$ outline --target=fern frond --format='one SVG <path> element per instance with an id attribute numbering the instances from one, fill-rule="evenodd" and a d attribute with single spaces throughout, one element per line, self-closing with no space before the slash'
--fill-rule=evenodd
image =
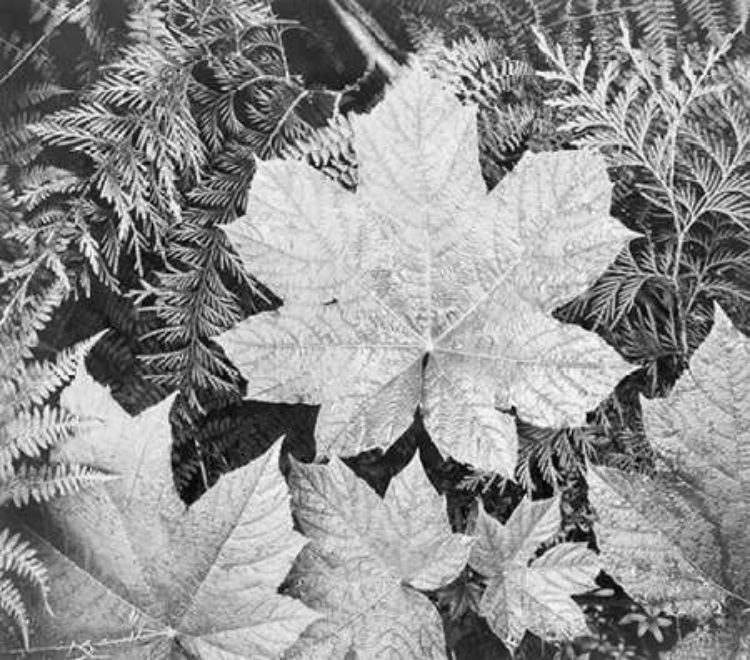
<path id="1" fill-rule="evenodd" d="M 194 60 L 166 26 L 162 27 L 149 43 L 137 42 L 125 48 L 117 62 L 108 67 L 105 74 L 86 94 L 78 106 L 57 112 L 34 126 L 34 131 L 46 145 L 65 147 L 85 154 L 91 165 L 88 176 L 91 189 L 112 207 L 118 220 L 117 241 L 131 246 L 139 270 L 142 247 L 147 244 L 160 245 L 169 224 L 180 219 L 179 179 L 193 180 L 204 163 L 204 149 L 190 106 L 188 91 L 191 85 Z M 138 24 L 138 12 L 133 20 Z"/>
<path id="2" fill-rule="evenodd" d="M 748 10 L 746 0 L 572 0 L 520 0 L 505 3 L 494 0 L 454 0 L 425 7 L 415 3 L 419 10 L 411 10 L 411 3 L 401 0 L 395 5 L 401 8 L 401 21 L 416 50 L 429 50 L 431 44 L 483 37 L 501 44 L 504 57 L 536 63 L 532 27 L 560 45 L 567 59 L 580 59 L 587 44 L 591 46 L 592 69 L 600 73 L 610 62 L 619 58 L 621 53 L 617 40 L 622 23 L 631 32 L 634 43 L 649 54 L 666 77 L 680 61 L 681 57 L 695 47 L 700 51 L 711 45 L 718 46 L 736 29 L 742 29 L 746 23 Z"/>
<path id="3" fill-rule="evenodd" d="M 463 101 L 477 106 L 483 171 L 490 185 L 494 185 L 505 173 L 517 158 L 521 149 L 537 130 L 537 120 L 542 113 L 543 106 L 540 85 L 534 69 L 528 62 L 508 58 L 500 44 L 496 41 L 476 36 L 470 39 L 464 38 L 451 45 L 437 44 L 434 40 L 428 43 L 425 50 L 417 53 L 415 59 Z"/>
<path id="4" fill-rule="evenodd" d="M 255 170 L 255 159 L 283 155 L 311 136 L 319 93 L 304 89 L 289 73 L 283 51 L 280 24 L 260 5 L 244 6 L 240 20 L 243 29 L 237 30 L 237 18 L 229 13 L 229 6 L 216 4 L 200 16 L 200 29 L 207 50 L 216 55 L 203 63 L 207 70 L 190 87 L 192 106 L 200 131 L 212 155 L 208 176 L 186 193 L 182 221 L 170 231 L 166 253 L 168 266 L 159 273 L 155 285 L 148 285 L 143 295 L 154 295 L 156 301 L 146 309 L 156 311 L 164 324 L 147 335 L 164 347 L 143 357 L 155 382 L 180 389 L 189 405 L 200 411 L 202 398 L 212 392 L 231 401 L 239 395 L 239 376 L 210 340 L 240 320 L 256 302 L 262 304 L 264 297 L 256 283 L 245 273 L 219 225 L 230 222 L 245 210 L 248 189 Z M 198 17 L 184 6 L 183 30 L 192 30 Z"/>
<path id="5" fill-rule="evenodd" d="M 596 326 L 614 326 L 630 313 L 642 292 L 650 287 L 672 288 L 671 269 L 673 255 L 673 246 L 656 246 L 652 240 L 637 240 L 628 245 L 580 300 L 580 304 L 586 308 L 585 314 L 593 319 Z"/>
<path id="6" fill-rule="evenodd" d="M 48 575 L 45 566 L 38 558 L 37 551 L 27 542 L 23 540 L 19 534 L 12 534 L 8 528 L 0 529 L 0 576 L 11 574 L 27 581 L 39 589 L 42 593 L 46 593 L 48 586 Z"/>
<path id="7" fill-rule="evenodd" d="M 47 397 L 71 380 L 80 368 L 91 349 L 102 337 L 103 333 L 99 333 L 55 354 L 54 361 L 42 362 L 38 361 L 27 365 L 22 376 L 16 384 L 17 390 L 23 396 L 24 406 L 31 404 L 40 406 Z"/>
<path id="8" fill-rule="evenodd" d="M 20 590 L 16 586 L 9 578 L 5 577 L 0 572 L 0 613 L 5 613 L 17 627 L 21 634 L 22 640 L 25 648 L 28 648 L 29 642 L 29 627 L 30 625 L 28 611 L 23 601 Z"/>
<path id="9" fill-rule="evenodd" d="M 27 168 L 23 173 L 19 182 L 19 186 L 22 191 L 18 198 L 19 203 L 23 205 L 27 212 L 32 212 L 56 195 L 63 195 L 84 194 L 85 186 L 80 177 L 68 170 L 56 167 L 43 165 Z"/>
<path id="10" fill-rule="evenodd" d="M 748 9 L 747 3 L 743 0 L 724 2 L 720 0 L 683 0 L 686 13 L 706 32 L 713 43 L 718 45 L 734 30 L 743 27 Z"/>
<path id="11" fill-rule="evenodd" d="M 190 404 L 200 408 L 197 392 L 214 390 L 228 394 L 237 392 L 238 382 L 236 372 L 218 352 L 210 339 L 229 328 L 243 316 L 236 292 L 244 289 L 252 291 L 256 286 L 246 274 L 219 225 L 233 220 L 244 211 L 250 183 L 255 170 L 253 150 L 239 145 L 229 148 L 226 154 L 217 159 L 213 172 L 202 184 L 189 193 L 193 206 L 186 211 L 184 220 L 172 235 L 168 252 L 175 266 L 160 274 L 158 287 L 154 288 L 157 304 L 145 309 L 155 311 L 163 320 L 163 325 L 146 335 L 168 349 L 142 356 L 153 372 L 149 377 L 156 382 L 178 388 L 188 396 Z"/>
<path id="12" fill-rule="evenodd" d="M 83 465 L 57 463 L 38 466 L 23 464 L 15 473 L 0 484 L 2 488 L 0 492 L 0 505 L 9 501 L 18 507 L 24 506 L 33 501 L 39 503 L 48 502 L 56 498 L 75 493 L 94 484 L 112 480 L 115 476 L 103 473 Z"/>
<path id="13" fill-rule="evenodd" d="M 526 101 L 514 106 L 510 105 L 492 108 L 480 117 L 480 131 L 482 135 L 482 147 L 485 151 L 493 153 L 497 159 L 509 159 L 514 152 L 518 152 L 532 135 L 538 130 L 537 123 L 540 113 L 538 103 L 534 101 Z"/>
<path id="14" fill-rule="evenodd" d="M 590 429 L 550 429 L 536 427 L 518 422 L 519 453 L 515 476 L 519 483 L 529 492 L 533 492 L 538 486 L 538 474 L 547 484 L 558 485 L 563 480 L 563 476 L 582 470 L 586 460 L 593 455 L 598 435 Z"/>
<path id="15" fill-rule="evenodd" d="M 30 126 L 34 123 L 41 120 L 50 109 L 54 107 L 54 102 L 68 91 L 50 80 L 29 78 L 21 84 L 11 85 L 7 89 L 4 85 L 4 92 L 0 99 L 0 114 L 3 118 L 2 127 L 0 131 L 0 162 L 21 169 L 31 164 L 41 150 L 38 140 Z"/>
<path id="16" fill-rule="evenodd" d="M 78 422 L 77 417 L 64 410 L 47 406 L 20 411 L 0 429 L 0 475 L 6 474 L 11 471 L 13 462 L 21 456 L 36 458 L 40 456 L 43 450 L 53 447 L 72 437 Z"/>
<path id="17" fill-rule="evenodd" d="M 345 116 L 340 115 L 333 118 L 328 125 L 313 132 L 303 141 L 299 144 L 291 145 L 287 151 L 287 157 L 292 158 L 304 159 L 311 165 L 348 189 L 355 189 L 359 181 L 358 167 L 353 145 L 353 130 L 350 122 Z"/>
<path id="18" fill-rule="evenodd" d="M 302 111 L 310 102 L 313 93 L 289 81 L 280 83 L 259 85 L 255 91 L 251 100 L 244 104 L 244 112 L 246 119 L 246 128 L 242 138 L 254 151 L 258 156 L 265 159 L 284 152 L 289 145 L 301 142 L 307 138 L 313 129 L 312 125 L 306 118 Z"/>
<path id="19" fill-rule="evenodd" d="M 50 392 L 64 382 L 81 365 L 84 358 L 100 335 L 82 341 L 59 354 L 53 363 L 38 363 L 28 366 L 27 361 L 33 357 L 33 350 L 38 343 L 39 333 L 49 322 L 54 312 L 64 300 L 68 292 L 64 285 L 56 283 L 37 294 L 17 300 L 17 296 L 6 309 L 0 332 L 0 384 L 10 387 L 20 397 L 18 405 L 22 409 L 38 401 L 43 390 Z"/>
<path id="20" fill-rule="evenodd" d="M 3 314 L 0 318 L 0 363 L 3 367 L 2 376 L 10 374 L 20 363 L 21 358 L 31 358 L 31 349 L 37 345 L 39 332 L 44 328 L 67 295 L 68 290 L 64 283 L 57 282 L 37 293 L 30 293 L 27 287 L 20 285 L 13 293 L 10 300 L 4 302 Z"/>
<path id="21" fill-rule="evenodd" d="M 605 318 L 624 317 L 633 305 L 644 278 L 640 272 L 645 265 L 651 282 L 660 281 L 670 288 L 678 306 L 677 315 L 683 355 L 690 354 L 689 322 L 707 291 L 703 278 L 694 276 L 696 268 L 701 272 L 705 258 L 690 254 L 692 234 L 703 224 L 719 219 L 745 232 L 750 226 L 750 170 L 747 166 L 750 132 L 747 107 L 733 102 L 715 76 L 732 40 L 712 49 L 700 65 L 685 57 L 678 78 L 664 78 L 655 62 L 632 45 L 626 32 L 623 38 L 623 49 L 628 58 L 625 64 L 611 63 L 594 84 L 587 78 L 590 62 L 588 53 L 578 64 L 568 64 L 560 46 L 554 48 L 540 35 L 540 47 L 556 69 L 542 75 L 565 85 L 568 91 L 553 103 L 571 114 L 566 128 L 577 137 L 577 144 L 601 150 L 618 171 L 629 171 L 636 192 L 651 210 L 645 230 L 671 234 L 670 240 L 660 242 L 653 269 L 646 258 L 636 270 L 618 264 L 599 285 L 609 303 L 596 303 Z M 652 326 L 649 319 L 640 319 L 641 329 Z M 714 118 L 706 122 L 707 112 Z"/>
<path id="22" fill-rule="evenodd" d="M 661 63 L 665 72 L 669 72 L 675 62 L 679 31 L 674 0 L 640 0 L 636 6 L 636 21 L 642 31 L 644 43 L 656 60 Z"/>
<path id="23" fill-rule="evenodd" d="M 77 418 L 65 410 L 45 404 L 47 397 L 68 381 L 81 366 L 86 355 L 101 335 L 96 335 L 60 353 L 52 362 L 29 362 L 38 339 L 38 334 L 48 321 L 54 308 L 60 303 L 65 292 L 62 287 L 55 286 L 22 302 L 19 309 L 7 317 L 5 329 L 0 328 L 0 417 L 0 478 L 13 474 L 15 461 L 22 457 L 35 458 L 71 436 L 77 426 Z"/>
<path id="24" fill-rule="evenodd" d="M 4 94 L 0 99 L 0 106 L 8 115 L 15 114 L 21 111 L 29 110 L 44 103 L 57 98 L 61 95 L 68 93 L 68 90 L 56 83 L 48 81 L 31 81 L 20 86 L 11 94 Z"/>
<path id="25" fill-rule="evenodd" d="M 427 52 L 417 54 L 417 60 L 437 78 L 457 93 L 462 100 L 469 101 L 481 107 L 497 107 L 502 95 L 508 93 L 515 94 L 529 81 L 535 83 L 535 73 L 533 67 L 525 61 L 513 60 L 504 56 L 503 50 L 497 42 L 479 37 L 474 39 L 462 39 L 450 46 L 431 47 Z"/>

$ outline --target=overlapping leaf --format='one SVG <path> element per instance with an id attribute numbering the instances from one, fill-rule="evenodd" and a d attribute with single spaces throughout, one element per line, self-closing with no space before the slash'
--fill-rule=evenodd
<path id="1" fill-rule="evenodd" d="M 738 634 L 733 630 L 710 628 L 699 629 L 678 642 L 675 647 L 662 654 L 662 660 L 750 660 L 750 629 L 746 629 Z"/>
<path id="2" fill-rule="evenodd" d="M 302 530 L 311 540 L 301 553 L 290 576 L 291 591 L 312 608 L 323 614 L 324 618 L 312 624 L 288 654 L 289 659 L 332 660 L 347 658 L 446 658 L 444 633 L 438 611 L 419 590 L 435 590 L 455 579 L 466 564 L 473 539 L 451 532 L 444 499 L 431 486 L 417 457 L 393 479 L 383 500 L 339 460 L 334 458 L 328 466 L 295 464 L 291 480 L 294 510 Z"/>
<path id="3" fill-rule="evenodd" d="M 510 519 L 503 525 L 493 518 L 480 506 L 474 529 L 477 539 L 470 558 L 470 566 L 487 577 L 487 586 L 480 604 L 480 612 L 487 620 L 491 628 L 506 645 L 513 648 L 519 643 L 527 629 L 545 639 L 568 639 L 588 632 L 583 612 L 570 596 L 596 588 L 594 580 L 600 569 L 598 557 L 582 543 L 561 543 L 536 558 L 540 545 L 551 538 L 559 529 L 561 520 L 558 498 L 534 503 L 525 499 L 514 511 Z"/>
<path id="4" fill-rule="evenodd" d="M 600 519 L 597 535 L 604 556 L 605 570 L 613 574 L 634 597 L 675 612 L 706 617 L 715 611 L 715 606 L 728 593 L 750 605 L 750 341 L 737 330 L 717 306 L 714 329 L 692 358 L 689 373 L 684 374 L 668 398 L 643 402 L 646 433 L 661 457 L 656 478 L 636 477 L 611 470 L 595 470 L 588 482 Z"/>
<path id="5" fill-rule="evenodd" d="M 50 572 L 50 614 L 40 603 L 34 614 L 31 658 L 47 660 L 70 657 L 71 648 L 122 659 L 198 659 L 209 660 L 278 658 L 317 615 L 298 601 L 276 592 L 305 541 L 292 527 L 287 486 L 278 468 L 279 444 L 252 463 L 225 476 L 188 511 L 174 488 L 170 459 L 171 443 L 167 401 L 132 419 L 118 407 L 107 390 L 81 374 L 62 397 L 67 408 L 84 416 L 97 416 L 103 422 L 68 444 L 60 458 L 79 461 L 121 476 L 103 487 L 52 502 L 37 516 L 14 523 L 34 543 Z M 17 642 L 0 630 L 0 648 L 21 656 Z"/>
<path id="6" fill-rule="evenodd" d="M 488 194 L 478 164 L 475 114 L 418 69 L 405 75 L 371 114 L 354 119 L 354 138 L 361 180 L 356 193 L 348 192 L 303 163 L 290 161 L 261 162 L 251 189 L 247 215 L 226 228 L 247 269 L 285 301 L 281 309 L 252 316 L 218 340 L 249 381 L 249 398 L 321 405 L 316 431 L 319 455 L 352 455 L 374 445 L 388 447 L 411 423 L 416 406 L 421 406 L 428 431 L 442 452 L 484 468 L 512 473 L 517 455 L 514 419 L 500 411 L 515 408 L 522 418 L 541 426 L 576 425 L 612 388 L 629 369 L 617 354 L 594 334 L 554 320 L 549 314 L 556 305 L 582 292 L 604 269 L 633 234 L 609 216 L 611 188 L 602 159 L 587 152 L 527 154 L 515 170 Z"/>
<path id="7" fill-rule="evenodd" d="M 710 528 L 695 510 L 673 494 L 679 492 L 679 484 L 666 474 L 654 479 L 645 476 L 629 475 L 613 469 L 595 468 L 588 472 L 589 495 L 597 514 L 596 537 L 602 556 L 602 568 L 619 582 L 631 597 L 643 604 L 671 613 L 706 618 L 715 612 L 723 594 L 711 584 L 702 570 L 681 547 L 680 539 L 683 534 L 697 546 L 714 548 L 706 557 L 719 550 Z"/>

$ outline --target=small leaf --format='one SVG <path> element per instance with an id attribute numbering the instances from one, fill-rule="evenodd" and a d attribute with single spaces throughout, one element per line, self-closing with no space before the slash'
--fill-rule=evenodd
<path id="1" fill-rule="evenodd" d="M 594 580 L 599 571 L 599 559 L 583 543 L 563 543 L 554 547 L 535 559 L 536 552 L 541 543 L 550 539 L 560 526 L 559 499 L 531 503 L 527 498 L 520 503 L 505 526 L 488 515 L 481 504 L 473 528 L 478 538 L 470 559 L 470 566 L 487 577 L 487 587 L 480 603 L 480 612 L 500 639 L 511 649 L 518 645 L 527 629 L 545 639 L 569 639 L 588 632 L 583 612 L 570 596 L 596 588 Z"/>
<path id="2" fill-rule="evenodd" d="M 451 532 L 444 498 L 434 492 L 417 457 L 394 478 L 383 500 L 339 460 L 334 458 L 328 466 L 294 464 L 291 479 L 294 510 L 302 530 L 311 540 L 299 556 L 290 576 L 292 592 L 325 617 L 309 627 L 288 654 L 289 658 L 326 660 L 353 657 L 446 658 L 444 635 L 438 611 L 420 591 L 438 589 L 455 579 L 465 567 L 473 539 Z"/>

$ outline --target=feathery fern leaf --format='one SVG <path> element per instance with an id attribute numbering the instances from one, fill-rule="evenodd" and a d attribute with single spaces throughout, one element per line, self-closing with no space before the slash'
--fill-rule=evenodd
<path id="1" fill-rule="evenodd" d="M 515 0 L 511 2 L 499 2 L 495 0 L 448 0 L 444 2 L 424 3 L 399 0 L 395 5 L 417 51 L 431 40 L 444 38 L 450 41 L 481 36 L 502 44 L 505 56 L 518 60 L 535 62 L 537 53 L 531 28 L 535 28 L 560 45 L 567 58 L 579 59 L 586 45 L 592 46 L 592 68 L 599 72 L 620 56 L 617 40 L 621 24 L 625 24 L 633 35 L 634 42 L 652 55 L 665 76 L 695 44 L 718 46 L 730 33 L 746 25 L 748 9 L 746 0 L 594 0 Z M 379 14 L 389 11 L 380 7 L 381 1 L 374 3 Z"/>
<path id="2" fill-rule="evenodd" d="M 289 72 L 281 43 L 281 26 L 261 4 L 244 9 L 242 30 L 236 30 L 236 17 L 224 5 L 213 5 L 200 17 L 202 38 L 212 57 L 202 62 L 202 72 L 191 86 L 193 111 L 211 159 L 209 173 L 186 193 L 182 221 L 168 233 L 167 268 L 160 273 L 155 284 L 147 286 L 146 293 L 155 295 L 153 307 L 164 323 L 150 335 L 162 343 L 165 349 L 143 357 L 157 373 L 153 378 L 161 384 L 179 389 L 191 409 L 201 411 L 207 394 L 212 393 L 227 401 L 238 397 L 241 379 L 210 339 L 230 327 L 255 306 L 264 304 L 264 295 L 250 277 L 244 273 L 220 226 L 233 220 L 244 211 L 249 185 L 255 171 L 255 159 L 281 155 L 311 135 L 316 118 L 314 93 L 303 88 Z M 187 25 L 199 19 L 194 10 L 185 20 Z"/>
<path id="3" fill-rule="evenodd" d="M 77 416 L 49 403 L 50 396 L 69 380 L 81 367 L 86 354 L 100 336 L 95 336 L 62 352 L 50 362 L 34 361 L 34 350 L 39 341 L 39 334 L 67 293 L 66 287 L 58 283 L 42 288 L 40 292 L 15 291 L 3 298 L 3 315 L 0 324 L 0 508 L 9 503 L 21 506 L 32 500 L 39 502 L 79 490 L 91 483 L 109 477 L 81 465 L 47 464 L 44 460 L 53 449 L 71 437 L 79 424 Z M 0 615 L 5 615 L 17 626 L 25 645 L 28 645 L 29 622 L 21 584 L 29 583 L 45 596 L 48 575 L 30 545 L 0 526 Z"/>
<path id="4" fill-rule="evenodd" d="M 611 167 L 631 172 L 635 191 L 651 209 L 645 230 L 663 238 L 640 247 L 635 269 L 633 259 L 621 259 L 587 296 L 593 302 L 598 322 L 622 318 L 628 313 L 647 279 L 670 287 L 678 304 L 677 317 L 684 356 L 690 353 L 687 337 L 689 318 L 706 297 L 734 290 L 728 272 L 742 270 L 748 259 L 746 234 L 750 227 L 750 171 L 747 166 L 750 155 L 750 116 L 747 105 L 735 101 L 733 93 L 713 78 L 732 40 L 710 51 L 702 65 L 685 58 L 678 78 L 662 78 L 656 64 L 643 52 L 633 47 L 625 33 L 622 46 L 629 59 L 625 66 L 612 62 L 592 87 L 587 78 L 591 55 L 586 54 L 578 64 L 569 65 L 560 46 L 554 48 L 540 34 L 540 47 L 555 69 L 542 75 L 567 87 L 568 92 L 552 102 L 571 114 L 566 129 L 572 132 L 580 145 L 600 150 L 608 156 Z M 704 121 L 707 110 L 715 113 L 711 122 Z M 729 242 L 719 237 L 731 235 Z"/>
<path id="5" fill-rule="evenodd" d="M 170 270 L 160 273 L 158 285 L 153 290 L 157 302 L 153 307 L 164 324 L 149 334 L 167 349 L 143 357 L 155 372 L 151 379 L 165 385 L 175 387 L 187 395 L 189 406 L 201 410 L 200 392 L 213 391 L 229 396 L 239 391 L 239 382 L 235 372 L 209 340 L 242 317 L 242 310 L 235 291 L 251 290 L 252 283 L 244 273 L 220 225 L 232 220 L 242 211 L 254 170 L 252 151 L 245 146 L 231 150 L 217 162 L 213 175 L 189 194 L 196 204 L 186 212 L 184 221 L 173 232 L 170 244 L 170 254 L 174 262 Z"/>
<path id="6" fill-rule="evenodd" d="M 527 61 L 515 60 L 505 56 L 499 42 L 478 37 L 471 39 L 462 39 L 451 45 L 428 43 L 416 56 L 417 61 L 463 101 L 477 106 L 481 149 L 480 155 L 485 176 L 491 185 L 497 183 L 519 157 L 522 148 L 537 131 L 537 120 L 545 111 L 538 79 L 532 66 Z"/>
<path id="7" fill-rule="evenodd" d="M 55 113 L 36 126 L 35 131 L 47 145 L 65 147 L 85 154 L 92 164 L 89 181 L 90 189 L 113 207 L 117 220 L 117 241 L 130 244 L 140 268 L 141 251 L 147 245 L 160 244 L 169 225 L 179 219 L 179 193 L 176 186 L 179 177 L 195 177 L 204 160 L 203 147 L 189 105 L 187 90 L 190 83 L 193 62 L 184 47 L 164 29 L 150 44 L 133 44 L 123 51 L 121 62 L 112 65 L 103 79 L 93 86 L 80 106 Z"/>
<path id="8" fill-rule="evenodd" d="M 57 353 L 52 361 L 36 361 L 26 365 L 24 369 L 19 372 L 14 384 L 17 393 L 21 393 L 25 400 L 34 405 L 40 405 L 55 391 L 71 380 L 94 344 L 101 338 L 101 334 L 93 336 Z"/>
<path id="9" fill-rule="evenodd" d="M 304 141 L 290 146 L 286 153 L 287 157 L 307 160 L 309 164 L 350 190 L 355 190 L 359 182 L 358 167 L 353 145 L 353 131 L 350 121 L 343 115 L 338 115 L 333 117 L 327 125 L 312 132 Z"/>
<path id="10" fill-rule="evenodd" d="M 6 615 L 17 627 L 20 632 L 25 647 L 28 647 L 29 641 L 29 615 L 20 590 L 10 578 L 4 577 L 5 573 L 0 571 L 0 614 Z"/>
<path id="11" fill-rule="evenodd" d="M 11 477 L 2 484 L 3 488 L 0 492 L 0 505 L 10 501 L 17 507 L 24 506 L 33 501 L 38 503 L 47 502 L 55 498 L 74 493 L 96 483 L 116 478 L 112 476 L 82 465 L 56 463 L 47 465 L 33 466 L 26 464 L 20 466 Z"/>
<path id="12" fill-rule="evenodd" d="M 27 542 L 22 539 L 19 534 L 11 534 L 8 529 L 1 529 L 0 534 L 0 575 L 12 573 L 35 585 L 43 593 L 47 587 L 47 574 L 44 566 L 37 556 L 35 549 Z"/>

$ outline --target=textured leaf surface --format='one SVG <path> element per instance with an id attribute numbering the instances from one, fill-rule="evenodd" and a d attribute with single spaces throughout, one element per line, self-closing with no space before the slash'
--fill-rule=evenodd
<path id="1" fill-rule="evenodd" d="M 593 501 L 602 520 L 597 532 L 605 557 L 605 570 L 612 573 L 635 598 L 663 605 L 677 612 L 708 615 L 722 595 L 718 589 L 707 584 L 706 579 L 750 602 L 750 341 L 736 329 L 718 306 L 713 330 L 691 360 L 690 371 L 681 377 L 669 398 L 643 401 L 645 430 L 660 457 L 659 471 L 654 479 L 625 475 L 611 470 L 598 472 L 589 480 Z"/>
<path id="2" fill-rule="evenodd" d="M 67 658 L 70 645 L 76 643 L 119 658 L 231 660 L 279 657 L 317 615 L 298 601 L 276 593 L 305 540 L 293 530 L 287 486 L 278 468 L 279 443 L 259 459 L 225 476 L 188 510 L 175 491 L 170 463 L 171 441 L 167 401 L 133 418 L 122 412 L 107 390 L 82 373 L 63 395 L 63 403 L 77 414 L 100 417 L 101 423 L 66 445 L 63 459 L 79 461 L 121 476 L 105 486 L 48 504 L 36 522 L 21 523 L 22 531 L 34 541 L 50 571 L 52 616 L 40 606 L 35 613 L 32 659 Z M 9 649 L 18 645 L 0 632 L 0 648 Z"/>
<path id="3" fill-rule="evenodd" d="M 371 114 L 354 120 L 355 145 L 360 168 L 360 184 L 355 194 L 345 190 L 302 162 L 282 161 L 260 163 L 250 193 L 247 215 L 226 228 L 247 269 L 285 300 L 281 309 L 252 316 L 218 340 L 249 381 L 249 398 L 322 405 L 316 431 L 319 455 L 352 455 L 375 445 L 387 448 L 410 425 L 417 404 L 422 406 L 426 426 L 441 452 L 481 467 L 511 473 L 515 464 L 516 438 L 513 419 L 499 410 L 515 407 L 522 418 L 542 426 L 578 425 L 629 369 L 616 352 L 591 332 L 553 320 L 549 312 L 559 304 L 582 292 L 604 269 L 633 234 L 609 216 L 611 188 L 602 159 L 587 152 L 530 154 L 488 195 L 478 164 L 475 114 L 419 70 L 406 75 Z"/>
<path id="4" fill-rule="evenodd" d="M 750 660 L 750 634 L 746 631 L 741 637 L 726 630 L 703 630 L 699 629 L 678 642 L 675 646 L 667 652 L 661 654 L 662 660 Z"/>
<path id="5" fill-rule="evenodd" d="M 716 307 L 715 324 L 709 337 L 691 360 L 690 372 L 681 379 L 668 399 L 644 401 L 644 421 L 647 434 L 660 454 L 665 470 L 686 485 L 680 494 L 694 511 L 699 512 L 711 527 L 721 551 L 706 557 L 711 549 L 694 543 L 690 535 L 685 535 L 682 540 L 691 556 L 702 566 L 715 567 L 707 572 L 725 587 L 750 601 L 750 340 L 734 327 L 721 308 Z"/>
<path id="6" fill-rule="evenodd" d="M 431 487 L 417 456 L 393 479 L 383 500 L 336 457 L 326 466 L 296 464 L 292 470 L 291 484 L 294 510 L 302 530 L 311 540 L 300 555 L 290 576 L 292 592 L 325 616 L 307 630 L 289 653 L 290 658 L 327 660 L 341 658 L 445 658 L 445 640 L 439 613 L 420 591 L 437 589 L 455 579 L 466 564 L 473 539 L 451 532 L 444 499 Z"/>
<path id="7" fill-rule="evenodd" d="M 679 613 L 705 619 L 716 611 L 716 606 L 723 598 L 722 592 L 712 585 L 703 571 L 681 547 L 681 535 L 690 536 L 695 544 L 719 551 L 711 528 L 679 498 L 673 496 L 677 491 L 677 485 L 669 474 L 653 478 L 626 474 L 613 469 L 595 468 L 588 472 L 589 496 L 597 514 L 596 536 L 602 559 L 602 569 L 614 577 L 633 598 L 642 603 L 675 614 Z"/>
<path id="8" fill-rule="evenodd" d="M 599 559 L 583 543 L 563 543 L 552 548 L 536 559 L 536 551 L 543 542 L 548 540 L 559 530 L 561 520 L 558 499 L 534 502 L 524 499 L 504 526 L 487 514 L 481 505 L 473 528 L 478 540 L 470 556 L 470 566 L 487 577 L 487 586 L 480 604 L 480 612 L 487 620 L 493 631 L 512 649 L 518 644 L 527 630 L 545 639 L 568 639 L 588 632 L 584 615 L 570 596 L 596 588 L 594 580 L 599 571 Z"/>

